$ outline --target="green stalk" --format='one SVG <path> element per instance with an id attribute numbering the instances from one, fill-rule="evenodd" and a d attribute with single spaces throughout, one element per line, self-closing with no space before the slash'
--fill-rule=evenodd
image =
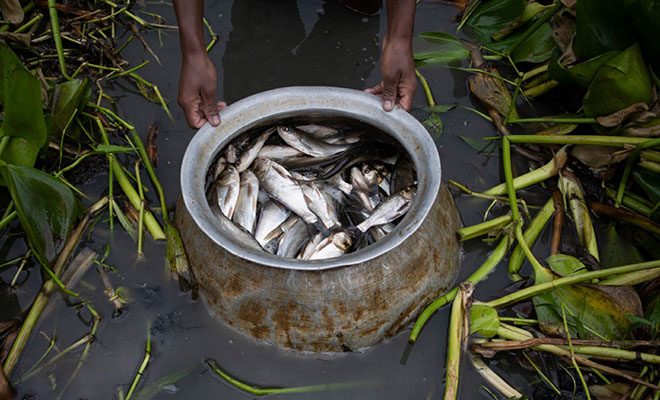
<path id="1" fill-rule="evenodd" d="M 26 343 L 32 330 L 36 324 L 39 318 L 41 313 L 45 307 L 51 294 L 54 290 L 56 285 L 54 279 L 48 279 L 43 285 L 32 305 L 6 358 L 3 368 L 7 375 L 9 376 L 17 362 L 21 352 Z M 69 237 L 66 244 L 61 251 L 53 267 L 53 272 L 56 276 L 60 276 L 67 262 L 74 251 L 88 226 L 92 216 L 108 204 L 108 198 L 104 197 L 92 205 Z"/>
<path id="2" fill-rule="evenodd" d="M 463 71 L 472 73 L 483 74 L 502 81 L 512 86 L 517 86 L 516 82 L 512 81 L 494 73 L 477 68 L 471 68 L 452 66 L 445 66 L 445 68 Z"/>
<path id="3" fill-rule="evenodd" d="M 139 209 L 141 204 L 141 199 L 129 180 L 114 154 L 106 154 L 110 165 L 110 169 L 114 175 L 117 181 L 134 208 Z M 157 220 L 149 210 L 145 210 L 144 221 L 147 228 L 155 240 L 161 240 L 166 239 L 166 236 Z M 90 115 L 96 122 L 101 132 L 104 144 L 109 145 L 109 140 L 106 132 L 99 118 Z"/>
<path id="4" fill-rule="evenodd" d="M 589 281 L 595 279 L 660 267 L 660 259 L 647 262 L 634 264 L 594 271 L 586 272 L 553 280 L 545 283 L 534 285 L 516 292 L 491 301 L 484 304 L 495 308 L 499 308 L 525 299 L 556 288 L 573 284 Z"/>
<path id="5" fill-rule="evenodd" d="M 4 228 L 16 218 L 17 214 L 17 212 L 15 211 L 13 211 L 10 213 L 0 221 L 0 230 L 4 229 Z"/>
<path id="6" fill-rule="evenodd" d="M 49 366 L 57 361 L 64 356 L 77 349 L 81 346 L 94 340 L 92 334 L 89 333 L 84 336 L 61 351 L 52 357 L 42 365 L 36 368 L 31 369 L 30 371 L 22 376 L 18 382 L 25 382 L 33 376 L 39 373 Z"/>
<path id="7" fill-rule="evenodd" d="M 150 324 L 147 324 L 147 340 L 145 350 L 145 355 L 143 360 L 126 395 L 125 400 L 130 400 L 143 374 L 146 369 L 150 359 L 151 353 L 151 328 Z"/>
<path id="8" fill-rule="evenodd" d="M 43 18 L 43 14 L 39 13 L 29 21 L 24 24 L 20 27 L 15 30 L 14 33 L 20 33 L 28 29 L 33 25 L 38 22 Z"/>
<path id="9" fill-rule="evenodd" d="M 464 322 L 466 309 L 469 306 L 464 302 L 468 299 L 464 294 L 470 295 L 473 289 L 471 285 L 466 288 L 461 283 L 460 288 L 461 295 L 455 298 L 452 305 L 448 334 L 446 372 L 444 400 L 453 400 L 457 399 L 458 395 L 460 364 L 462 353 L 462 347 L 463 339 L 470 332 L 464 332 Z"/>
<path id="10" fill-rule="evenodd" d="M 514 44 L 508 48 L 505 55 L 510 55 L 514 53 L 517 48 L 535 32 L 541 26 L 546 22 L 562 8 L 563 4 L 559 1 L 555 4 L 532 24 Z"/>
<path id="11" fill-rule="evenodd" d="M 522 78 L 520 77 L 519 76 L 516 82 L 512 99 L 510 103 L 505 117 L 503 123 L 505 125 L 509 123 L 509 120 L 513 114 L 517 114 L 515 106 L 516 106 L 517 98 L 521 88 L 522 82 Z"/>
<path id="12" fill-rule="evenodd" d="M 560 85 L 559 81 L 552 80 L 548 80 L 538 85 L 524 90 L 523 92 L 526 97 L 533 99 L 545 94 Z M 522 120 L 518 120 L 519 123 Z"/>
<path id="13" fill-rule="evenodd" d="M 358 385 L 354 384 L 348 384 L 344 383 L 334 384 L 325 384 L 304 386 L 287 388 L 258 388 L 242 382 L 232 377 L 221 369 L 214 360 L 206 359 L 205 362 L 211 369 L 214 372 L 230 384 L 239 389 L 251 394 L 258 396 L 277 394 L 284 394 L 305 393 L 337 389 L 344 389 Z"/>
<path id="14" fill-rule="evenodd" d="M 91 102 L 90 101 L 87 105 L 87 106 L 98 110 L 114 119 L 127 129 L 130 130 L 136 129 L 132 125 L 125 121 L 121 118 L 115 113 L 111 110 L 107 108 L 100 106 L 97 105 Z M 108 144 L 110 143 L 105 143 Z"/>
<path id="15" fill-rule="evenodd" d="M 525 351 L 522 352 L 523 355 L 537 373 L 550 387 L 550 388 L 560 396 L 563 394 L 561 392 L 552 382 L 540 369 L 533 361 Z"/>
<path id="16" fill-rule="evenodd" d="M 617 136 L 583 135 L 510 135 L 508 138 L 511 143 L 524 143 L 547 144 L 577 145 L 584 144 L 596 145 L 612 147 L 624 147 L 627 145 L 637 145 L 649 140 L 645 138 Z M 540 119 L 548 122 L 571 123 L 579 123 L 577 122 L 570 122 L 568 118 L 564 121 L 557 121 L 557 119 Z M 537 120 L 529 122 L 544 122 Z M 516 121 L 508 121 L 513 124 Z"/>
<path id="17" fill-rule="evenodd" d="M 415 73 L 419 80 L 424 90 L 424 92 L 426 96 L 429 107 L 434 107 L 436 104 L 434 99 L 427 81 L 426 80 L 422 74 L 415 67 Z"/>
<path id="18" fill-rule="evenodd" d="M 638 165 L 642 168 L 648 170 L 657 174 L 660 174 L 660 163 L 652 161 L 648 161 L 644 160 L 645 161 L 640 161 Z"/>
<path id="19" fill-rule="evenodd" d="M 523 74 L 522 79 L 524 81 L 526 81 L 540 74 L 547 72 L 549 65 L 549 63 L 545 63 L 547 64 L 542 65 L 531 70 Z"/>
<path id="20" fill-rule="evenodd" d="M 580 354 L 593 356 L 614 358 L 623 360 L 638 361 L 655 364 L 660 364 L 660 355 L 653 354 L 636 351 L 626 350 L 615 348 L 609 348 L 597 346 L 572 345 L 574 352 Z M 559 346 L 564 348 L 567 346 Z"/>
<path id="21" fill-rule="evenodd" d="M 63 77 L 68 80 L 73 80 L 67 73 L 62 43 L 62 39 L 60 31 L 58 13 L 57 15 L 56 0 L 48 0 L 48 7 L 53 37 L 56 49 L 61 72 Z"/>
<path id="22" fill-rule="evenodd" d="M 522 118 L 509 121 L 509 123 L 565 123 L 578 124 L 582 123 L 587 124 L 592 124 L 597 123 L 595 118 L 578 117 L 537 117 L 533 118 Z"/>
<path id="23" fill-rule="evenodd" d="M 135 162 L 135 167 L 137 182 L 139 192 L 140 202 L 138 223 L 137 242 L 137 251 L 138 257 L 142 257 L 143 255 L 142 247 L 143 243 L 144 216 L 145 202 L 144 193 L 142 187 L 140 171 L 139 166 L 139 162 Z"/>
<path id="24" fill-rule="evenodd" d="M 127 75 L 129 75 L 134 72 L 142 68 L 148 64 L 150 60 L 145 60 L 144 62 L 132 68 L 118 73 L 114 75 L 110 75 L 107 79 L 114 79 Z"/>
<path id="25" fill-rule="evenodd" d="M 660 146 L 660 138 L 647 140 L 636 146 L 635 150 L 631 154 L 628 158 L 626 164 L 618 189 L 616 199 L 615 206 L 618 207 L 620 206 L 626 188 L 627 182 L 634 166 L 642 151 L 653 147 Z"/>
<path id="26" fill-rule="evenodd" d="M 562 303 L 562 317 L 566 335 L 568 341 L 571 361 L 579 377 L 584 389 L 587 399 L 588 400 L 592 400 L 589 392 L 589 388 L 586 383 L 582 373 L 576 361 L 575 354 L 570 335 L 567 322 L 564 303 Z"/>
<path id="27" fill-rule="evenodd" d="M 465 282 L 469 282 L 476 284 L 485 278 L 499 263 L 505 255 L 509 245 L 509 236 L 505 236 L 499 243 L 486 260 Z M 458 287 L 456 287 L 437 299 L 425 308 L 416 321 L 409 338 L 409 343 L 414 343 L 417 339 L 423 327 L 427 321 L 436 310 L 452 301 L 458 292 Z"/>
<path id="28" fill-rule="evenodd" d="M 494 230 L 501 228 L 510 223 L 512 219 L 511 215 L 504 215 L 488 221 L 475 225 L 459 229 L 455 232 L 459 235 L 460 241 L 464 241 L 484 235 Z"/>
<path id="29" fill-rule="evenodd" d="M 660 268 L 651 269 L 624 274 L 610 277 L 599 282 L 598 285 L 625 286 L 633 286 L 645 282 L 652 280 L 660 276 Z"/>
<path id="30" fill-rule="evenodd" d="M 471 360 L 476 371 L 494 387 L 502 393 L 505 397 L 509 399 L 511 398 L 518 399 L 523 397 L 523 395 L 506 382 L 486 365 L 481 358 L 472 355 Z"/>
<path id="31" fill-rule="evenodd" d="M 551 198 L 536 215 L 523 235 L 525 242 L 532 246 L 543 229 L 550 219 L 554 212 L 554 204 Z M 524 251 L 521 245 L 517 244 L 512 253 L 509 259 L 508 272 L 513 281 L 517 281 L 522 279 L 518 273 L 525 259 Z"/>
<path id="32" fill-rule="evenodd" d="M 642 384 L 656 390 L 660 390 L 660 387 L 641 380 L 622 372 L 618 369 L 599 364 L 584 357 L 576 355 L 575 360 L 579 363 L 588 367 L 597 369 L 608 374 L 621 377 L 636 383 Z M 528 332 L 506 324 L 501 324 L 497 331 L 497 335 L 508 340 L 519 341 L 529 340 L 533 338 L 532 334 Z M 570 352 L 567 350 L 558 346 L 546 344 L 540 344 L 531 348 L 538 351 L 545 351 L 557 355 L 561 357 L 570 358 L 571 356 Z"/>
<path id="33" fill-rule="evenodd" d="M 643 150 L 640 154 L 641 159 L 644 160 L 653 161 L 659 163 L 660 163 L 660 152 L 652 150 Z"/>
<path id="34" fill-rule="evenodd" d="M 543 166 L 513 179 L 513 186 L 515 191 L 528 187 L 545 180 L 557 174 L 558 170 L 562 168 L 566 162 L 568 156 L 566 147 L 563 147 L 553 158 L 552 160 Z M 507 187 L 506 183 L 502 183 L 484 192 L 484 194 L 491 195 L 503 195 L 507 193 Z"/>

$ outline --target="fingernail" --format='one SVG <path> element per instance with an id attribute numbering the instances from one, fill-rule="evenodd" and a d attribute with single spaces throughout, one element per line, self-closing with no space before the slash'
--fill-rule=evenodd
<path id="1" fill-rule="evenodd" d="M 212 124 L 216 126 L 220 124 L 220 119 L 217 115 L 212 117 Z"/>
<path id="2" fill-rule="evenodd" d="M 390 100 L 386 100 L 383 105 L 383 106 L 386 111 L 390 111 L 393 107 L 393 105 L 391 101 Z"/>

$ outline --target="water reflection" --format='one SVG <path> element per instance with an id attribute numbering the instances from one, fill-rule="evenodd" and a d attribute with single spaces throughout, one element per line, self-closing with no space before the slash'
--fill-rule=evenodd
<path id="1" fill-rule="evenodd" d="M 322 1 L 319 8 L 310 10 L 309 2 L 258 0 L 235 1 L 230 12 L 233 28 L 229 36 L 222 62 L 224 73 L 222 98 L 229 103 L 253 94 L 278 87 L 298 85 L 328 85 L 364 89 L 366 79 L 376 65 L 375 61 L 378 57 L 379 17 L 366 17 L 348 9 L 335 0 Z"/>

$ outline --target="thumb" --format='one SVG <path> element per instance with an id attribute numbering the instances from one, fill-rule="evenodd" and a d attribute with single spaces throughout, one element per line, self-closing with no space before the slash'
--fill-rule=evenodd
<path id="1" fill-rule="evenodd" d="M 398 77 L 384 76 L 383 79 L 383 89 L 382 93 L 383 103 L 383 107 L 385 111 L 391 111 L 393 108 L 396 101 L 397 95 Z"/>
<path id="2" fill-rule="evenodd" d="M 201 106 L 201 110 L 207 120 L 214 126 L 218 126 L 221 121 L 220 121 L 218 105 L 215 94 L 215 85 L 207 85 L 202 88 L 201 94 L 202 102 Z"/>

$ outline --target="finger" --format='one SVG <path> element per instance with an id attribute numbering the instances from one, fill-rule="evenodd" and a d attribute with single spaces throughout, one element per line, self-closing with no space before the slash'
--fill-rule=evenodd
<path id="1" fill-rule="evenodd" d="M 398 77 L 394 78 L 390 77 L 384 77 L 383 84 L 382 82 L 383 88 L 382 94 L 383 100 L 383 109 L 386 111 L 391 111 L 393 108 L 396 101 L 397 95 Z"/>
<path id="2" fill-rule="evenodd" d="M 206 123 L 206 119 L 199 109 L 200 99 L 190 101 L 180 101 L 179 103 L 183 110 L 187 122 L 190 127 L 198 129 Z"/>
<path id="3" fill-rule="evenodd" d="M 382 81 L 381 83 L 374 87 L 365 89 L 365 92 L 376 95 L 381 94 L 383 90 Z"/>
<path id="4" fill-rule="evenodd" d="M 413 98 L 413 93 L 407 92 L 405 92 L 401 94 L 398 104 L 404 109 L 409 112 L 411 109 Z"/>
<path id="5" fill-rule="evenodd" d="M 219 102 L 216 101 L 215 92 L 215 85 L 206 85 L 206 87 L 202 88 L 202 99 L 201 110 L 203 114 L 205 119 L 209 121 L 213 126 L 218 126 L 220 123 L 219 111 L 218 106 Z"/>
<path id="6" fill-rule="evenodd" d="M 223 101 L 218 101 L 217 105 L 218 111 L 221 111 L 227 107 L 227 103 Z"/>

